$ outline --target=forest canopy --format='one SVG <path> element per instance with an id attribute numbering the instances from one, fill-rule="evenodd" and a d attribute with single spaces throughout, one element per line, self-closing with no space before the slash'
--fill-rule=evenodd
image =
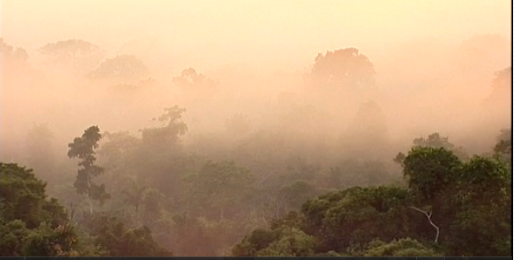
<path id="1" fill-rule="evenodd" d="M 512 90 L 511 7 L 509 1 L 372 1 L 251 1 L 119 1 L 18 1 L 2 1 L 0 50 L 0 256 L 108 257 L 157 256 L 332 257 L 369 257 L 510 256 L 512 251 Z"/>

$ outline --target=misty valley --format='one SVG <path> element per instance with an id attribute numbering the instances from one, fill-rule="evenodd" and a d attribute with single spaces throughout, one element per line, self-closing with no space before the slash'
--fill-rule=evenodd
<path id="1" fill-rule="evenodd" d="M 369 54 L 357 46 L 342 45 L 299 54 L 311 63 L 277 69 L 232 63 L 218 66 L 190 65 L 203 58 L 200 54 L 184 62 L 158 52 L 166 48 L 152 38 L 140 38 L 109 50 L 92 41 L 70 37 L 36 46 L 17 46 L 4 36 L 1 40 L 0 222 L 0 256 L 15 256 L 508 256 L 512 254 L 512 79 L 510 39 L 496 34 L 476 34 L 451 44 L 422 40 L 399 43 L 392 47 L 378 47 Z M 280 51 L 269 51 L 279 60 Z"/>

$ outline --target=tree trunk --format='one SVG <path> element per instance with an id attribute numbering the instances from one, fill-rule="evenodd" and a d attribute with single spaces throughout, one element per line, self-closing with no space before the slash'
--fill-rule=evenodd
<path id="1" fill-rule="evenodd" d="M 71 209 L 70 216 L 70 221 L 73 222 L 75 213 L 75 208 L 73 203 L 70 203 L 70 211 Z"/>
<path id="2" fill-rule="evenodd" d="M 280 213 L 280 205 L 279 201 L 277 201 L 276 206 L 276 218 L 279 219 Z"/>
<path id="3" fill-rule="evenodd" d="M 91 215 L 92 213 L 93 215 L 93 206 L 92 201 L 89 195 L 88 197 L 88 201 Z"/>
<path id="4" fill-rule="evenodd" d="M 135 208 L 135 225 L 137 229 L 138 226 L 138 211 L 139 205 L 136 205 Z"/>
<path id="5" fill-rule="evenodd" d="M 88 187 L 88 193 L 87 191 L 88 197 L 88 201 L 90 209 L 90 213 L 93 214 L 93 207 L 91 197 L 91 186 L 90 179 L 89 175 L 87 179 Z"/>

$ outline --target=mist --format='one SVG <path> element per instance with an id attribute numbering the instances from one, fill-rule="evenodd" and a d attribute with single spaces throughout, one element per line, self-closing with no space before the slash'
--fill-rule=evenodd
<path id="1" fill-rule="evenodd" d="M 166 194 L 168 179 L 159 177 L 160 172 L 198 172 L 198 166 L 176 166 L 192 164 L 193 157 L 203 161 L 230 161 L 250 171 L 259 183 L 265 183 L 293 165 L 307 165 L 320 176 L 331 168 L 349 161 L 383 164 L 378 171 L 387 172 L 387 176 L 353 180 L 356 185 L 402 182 L 401 168 L 393 160 L 400 151 L 409 151 L 414 139 L 438 133 L 469 154 L 487 154 L 494 148 L 501 130 L 511 128 L 511 45 L 511 1 L 401 1 L 125 1 L 3 0 L 0 5 L 2 45 L 0 99 L 0 161 L 20 163 L 35 170 L 37 176 L 48 182 L 51 193 L 63 201 L 80 199 L 67 196 L 76 175 L 75 162 L 68 157 L 69 144 L 91 126 L 98 126 L 102 134 L 98 161 L 107 171 L 101 179 L 114 194 L 120 167 L 109 152 L 116 133 L 124 133 L 126 140 L 144 140 L 145 129 L 165 127 L 166 122 L 158 120 L 167 108 L 175 106 L 184 110 L 177 119 L 187 126 L 183 134 L 178 134 L 171 168 L 159 168 L 155 153 L 137 153 L 131 160 L 134 164 L 155 163 L 144 172 L 129 173 L 140 177 L 180 206 L 169 211 L 175 214 L 186 207 L 177 201 L 189 199 L 184 193 L 187 187 L 173 186 L 174 191 Z M 214 251 L 195 252 L 169 245 L 163 246 L 181 255 L 224 255 L 226 248 L 246 234 L 242 232 Z M 328 185 L 321 178 L 313 177 L 315 185 Z M 69 185 L 69 190 L 60 189 L 58 185 Z M 156 234 L 158 241 L 167 241 Z"/>

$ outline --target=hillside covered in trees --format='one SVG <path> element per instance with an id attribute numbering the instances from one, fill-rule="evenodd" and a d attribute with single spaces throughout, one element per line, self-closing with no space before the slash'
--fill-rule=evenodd
<path id="1" fill-rule="evenodd" d="M 248 1 L 103 1 L 2 1 L 0 51 L 0 256 L 248 256 L 507 256 L 512 254 L 512 86 L 510 8 L 508 1 L 365 1 Z"/>
<path id="2" fill-rule="evenodd" d="M 388 173 L 381 163 L 345 161 L 338 166 L 324 169 L 299 157 L 289 161 L 283 173 L 263 178 L 233 161 L 214 161 L 180 150 L 179 137 L 187 127 L 179 118 L 184 110 L 173 106 L 159 119 L 164 122 L 161 127 L 144 129 L 140 138 L 121 133 L 101 135 L 98 126 L 92 126 L 69 144 L 68 158 L 78 158 L 75 177 L 57 181 L 51 192 L 61 199 L 48 198 L 46 185 L 31 170 L 13 163 L 1 163 L 1 210 L 2 236 L 0 244 L 2 255 L 91 256 L 154 256 L 179 255 L 194 256 L 217 255 L 252 256 L 378 256 L 509 255 L 511 251 L 512 206 L 512 147 L 511 130 L 502 132 L 495 147 L 486 155 L 470 156 L 437 133 L 414 140 L 410 151 L 398 154 L 393 161 L 403 169 L 403 176 Z M 100 146 L 102 138 L 109 139 Z"/>

